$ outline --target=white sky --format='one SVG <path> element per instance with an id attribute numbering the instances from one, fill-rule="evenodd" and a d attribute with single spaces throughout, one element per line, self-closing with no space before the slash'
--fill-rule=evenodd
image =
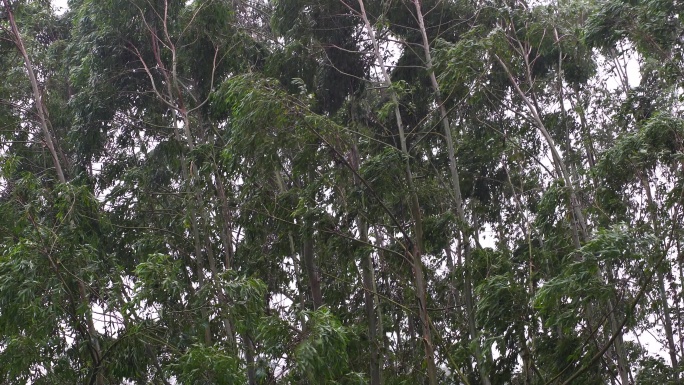
<path id="1" fill-rule="evenodd" d="M 67 3 L 68 0 L 52 0 L 52 5 L 55 10 L 57 14 L 61 14 L 68 8 Z"/>

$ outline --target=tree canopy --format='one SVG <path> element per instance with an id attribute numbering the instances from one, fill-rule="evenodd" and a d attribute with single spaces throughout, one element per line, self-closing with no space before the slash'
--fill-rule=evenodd
<path id="1" fill-rule="evenodd" d="M 668 0 L 398 0 L 191 0 L 69 0 L 67 11 L 59 14 L 48 0 L 0 0 L 0 384 L 484 384 L 674 384 L 682 382 L 684 343 L 684 2 Z"/>

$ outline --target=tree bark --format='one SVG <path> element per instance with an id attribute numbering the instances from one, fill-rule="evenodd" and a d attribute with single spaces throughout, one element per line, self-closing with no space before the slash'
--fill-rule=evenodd
<path id="1" fill-rule="evenodd" d="M 315 260 L 313 235 L 309 233 L 311 231 L 307 229 L 302 237 L 302 261 L 308 278 L 311 294 L 312 296 L 313 310 L 319 309 L 323 304 L 322 294 L 320 284 L 320 278 L 316 268 Z"/>

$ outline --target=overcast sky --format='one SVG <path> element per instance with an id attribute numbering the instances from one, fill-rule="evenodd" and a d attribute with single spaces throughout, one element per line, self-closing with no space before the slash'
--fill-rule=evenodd
<path id="1" fill-rule="evenodd" d="M 67 1 L 69 0 L 52 0 L 52 4 L 55 9 L 59 14 L 67 8 Z"/>

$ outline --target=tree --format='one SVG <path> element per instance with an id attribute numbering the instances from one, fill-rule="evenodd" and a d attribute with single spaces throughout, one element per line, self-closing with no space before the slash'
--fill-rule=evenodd
<path id="1" fill-rule="evenodd" d="M 0 383 L 407 384 L 580 384 L 675 383 L 681 379 L 684 261 L 682 254 L 683 121 L 681 117 L 682 6 L 667 1 L 561 1 L 542 4 L 513 1 L 480 2 L 419 0 L 397 2 L 172 0 L 71 1 L 69 11 L 57 16 L 46 1 L 3 0 L 0 15 L 0 293 Z"/>

